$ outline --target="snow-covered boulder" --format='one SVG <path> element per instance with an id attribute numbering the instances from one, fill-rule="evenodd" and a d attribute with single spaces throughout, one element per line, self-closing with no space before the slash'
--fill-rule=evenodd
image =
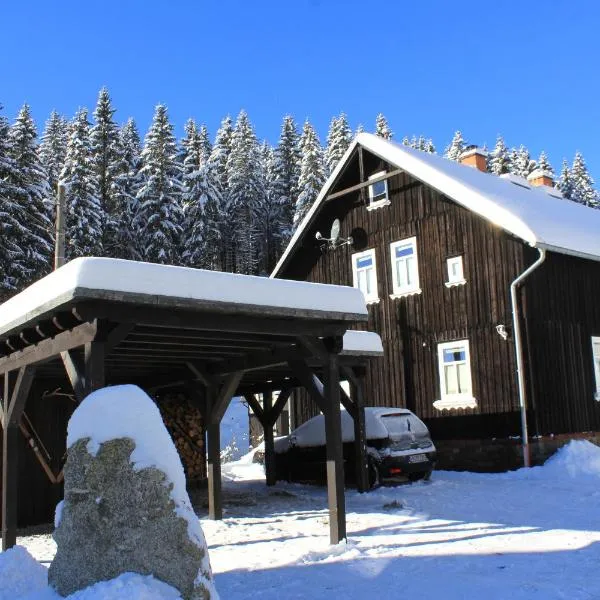
<path id="1" fill-rule="evenodd" d="M 65 493 L 63 503 L 58 507 L 54 537 L 57 544 L 57 552 L 49 570 L 49 583 L 64 597 L 98 582 L 110 580 L 126 572 L 150 575 L 176 588 L 186 600 L 216 600 L 218 596 L 214 587 L 206 543 L 199 522 L 192 509 L 186 489 L 184 473 L 179 456 L 154 403 L 144 392 L 135 386 L 128 385 L 105 388 L 89 395 L 75 411 L 69 423 L 67 439 L 68 455 L 65 467 Z"/>

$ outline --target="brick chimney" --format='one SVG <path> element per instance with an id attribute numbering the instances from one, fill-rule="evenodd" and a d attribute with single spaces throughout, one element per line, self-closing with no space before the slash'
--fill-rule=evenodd
<path id="1" fill-rule="evenodd" d="M 477 147 L 471 147 L 463 152 L 460 157 L 460 163 L 477 169 L 483 172 L 487 172 L 487 152 L 481 148 Z"/>
<path id="2" fill-rule="evenodd" d="M 553 175 L 549 172 L 541 169 L 536 169 L 530 173 L 527 177 L 528 182 L 533 186 L 541 186 L 554 187 Z"/>

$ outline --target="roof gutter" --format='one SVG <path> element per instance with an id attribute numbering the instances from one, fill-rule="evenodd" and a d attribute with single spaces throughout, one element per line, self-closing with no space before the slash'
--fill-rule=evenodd
<path id="1" fill-rule="evenodd" d="M 538 259 L 531 265 L 512 282 L 510 287 L 516 360 L 521 422 L 521 433 L 524 467 L 531 467 L 531 462 L 530 451 L 527 422 L 527 404 L 522 339 L 520 324 L 518 298 L 517 294 L 519 285 L 546 260 L 546 252 L 545 248 L 537 248 L 539 255 Z"/>

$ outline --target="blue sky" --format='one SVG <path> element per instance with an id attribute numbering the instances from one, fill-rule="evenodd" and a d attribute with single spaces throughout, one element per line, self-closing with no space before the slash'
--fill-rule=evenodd
<path id="1" fill-rule="evenodd" d="M 0 101 L 11 120 L 22 103 L 29 102 L 40 127 L 52 108 L 70 117 L 79 106 L 93 107 L 100 86 L 109 86 L 120 122 L 133 115 L 145 133 L 156 102 L 166 102 L 179 137 L 188 116 L 207 124 L 213 136 L 223 115 L 246 108 L 259 136 L 276 143 L 282 116 L 290 113 L 300 122 L 309 116 L 324 141 L 330 117 L 345 110 L 353 127 L 361 123 L 371 130 L 377 112 L 385 113 L 397 137 L 419 133 L 432 137 L 441 151 L 459 127 L 469 142 L 492 145 L 500 132 L 509 145 L 526 144 L 535 156 L 545 148 L 557 170 L 564 155 L 570 160 L 577 149 L 582 150 L 594 177 L 600 181 L 599 125 L 600 119 L 599 39 L 600 9 L 593 1 L 513 2 L 452 1 L 264 0 L 128 0 L 95 2 L 31 0 L 27 2 L 8 1 L 0 9 L 0 19 L 5 22 L 0 39 Z"/>

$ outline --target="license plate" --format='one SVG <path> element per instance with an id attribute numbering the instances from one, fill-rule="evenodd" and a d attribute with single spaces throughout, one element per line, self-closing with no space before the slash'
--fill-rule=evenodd
<path id="1" fill-rule="evenodd" d="M 408 462 L 411 463 L 418 463 L 427 462 L 428 458 L 425 454 L 416 454 L 408 457 Z"/>

